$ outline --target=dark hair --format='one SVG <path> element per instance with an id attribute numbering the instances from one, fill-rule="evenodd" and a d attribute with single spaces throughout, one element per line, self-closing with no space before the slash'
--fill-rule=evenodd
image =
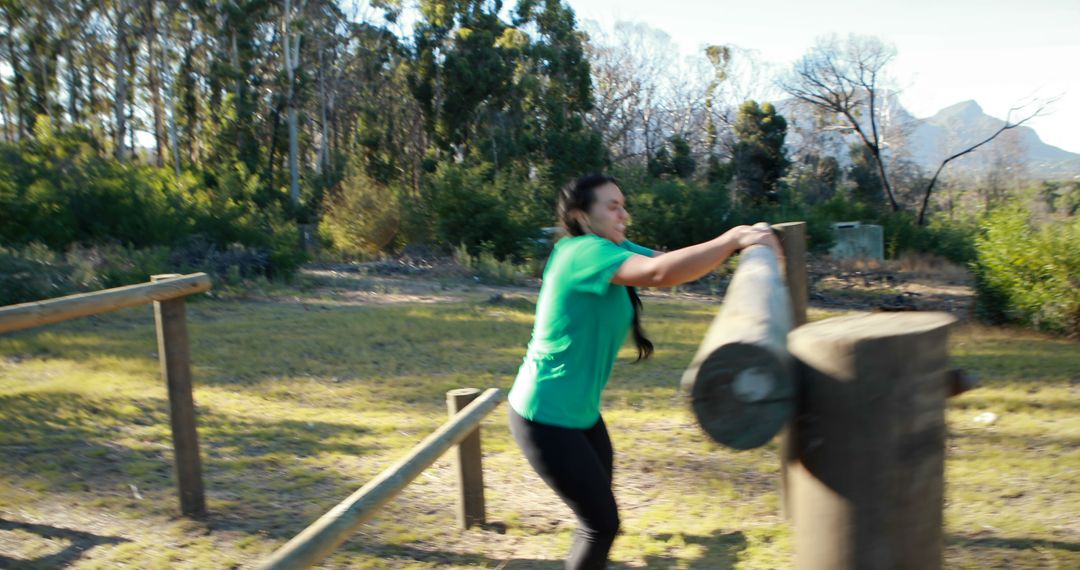
<path id="1" fill-rule="evenodd" d="M 594 174 L 580 177 L 564 186 L 560 191 L 557 202 L 557 215 L 559 223 L 564 233 L 571 236 L 579 236 L 588 233 L 574 214 L 576 210 L 587 214 L 596 199 L 595 189 L 608 183 L 620 185 L 614 177 Z M 630 298 L 633 310 L 632 332 L 638 353 L 638 361 L 649 357 L 654 351 L 653 343 L 645 336 L 640 321 L 640 315 L 642 311 L 642 303 L 634 287 L 628 285 L 626 289 Z"/>

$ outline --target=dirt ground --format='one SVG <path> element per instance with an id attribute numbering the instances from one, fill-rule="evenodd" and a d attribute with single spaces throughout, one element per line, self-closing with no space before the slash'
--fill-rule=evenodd
<path id="1" fill-rule="evenodd" d="M 883 261 L 835 260 L 827 256 L 809 256 L 807 270 L 810 306 L 830 310 L 875 311 L 942 311 L 951 313 L 962 321 L 972 319 L 974 310 L 974 294 L 971 275 L 967 269 L 937 258 L 915 257 Z M 520 294 L 535 294 L 541 283 L 538 278 L 525 278 L 515 285 L 498 285 L 486 283 L 482 278 L 470 277 L 450 260 L 401 259 L 366 263 L 313 265 L 303 271 L 316 292 L 358 304 L 453 302 L 462 300 L 466 292 L 489 292 L 494 302 Z M 732 273 L 730 268 L 709 275 L 696 282 L 672 289 L 656 289 L 644 291 L 642 296 L 657 298 L 688 298 L 721 302 Z"/>

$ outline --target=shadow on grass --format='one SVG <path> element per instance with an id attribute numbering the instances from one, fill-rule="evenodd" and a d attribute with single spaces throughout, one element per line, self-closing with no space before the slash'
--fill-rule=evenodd
<path id="1" fill-rule="evenodd" d="M 74 562 L 81 558 L 84 552 L 103 544 L 113 545 L 130 541 L 120 537 L 103 536 L 85 532 L 45 525 L 12 521 L 0 519 L 0 531 L 20 531 L 37 535 L 43 539 L 51 541 L 62 541 L 67 543 L 66 547 L 61 551 L 34 559 L 15 559 L 0 555 L 0 567 L 12 569 L 49 569 L 58 568 Z"/>
<path id="2" fill-rule="evenodd" d="M 1007 346 L 1000 342 L 988 343 L 977 350 L 955 350 L 952 359 L 957 367 L 963 368 L 975 374 L 983 385 L 990 386 L 1004 382 L 1011 384 L 1034 384 L 1045 383 L 1048 378 L 1065 378 L 1074 377 L 1080 368 L 1080 351 L 1075 343 L 1056 339 L 1044 339 L 1034 340 L 1018 339 L 1009 342 Z"/>
<path id="3" fill-rule="evenodd" d="M 167 401 L 160 399 L 92 398 L 70 393 L 24 393 L 0 397 L 0 451 L 4 456 L 0 469 L 3 485 L 19 488 L 29 485 L 59 500 L 80 503 L 96 501 L 100 508 L 129 510 L 140 516 L 174 516 L 177 506 L 174 466 Z M 297 515 L 301 507 L 347 496 L 363 483 L 329 468 L 304 463 L 304 458 L 329 452 L 360 457 L 373 453 L 372 447 L 356 443 L 356 438 L 370 433 L 363 427 L 329 422 L 281 420 L 267 421 L 219 413 L 200 406 L 197 416 L 204 480 L 212 512 L 207 522 L 213 527 L 263 531 L 272 536 L 292 536 L 306 525 L 306 517 Z"/>
<path id="4" fill-rule="evenodd" d="M 366 545 L 362 547 L 346 548 L 350 551 L 367 553 L 387 561 L 396 559 L 402 561 L 462 565 L 509 570 L 561 570 L 566 566 L 562 559 L 534 559 L 520 558 L 498 559 L 481 555 L 422 549 L 404 545 L 387 545 L 379 546 Z M 688 568 L 706 570 L 722 570 L 734 568 L 739 559 L 739 555 L 748 545 L 742 532 L 721 533 L 717 532 L 709 535 L 680 535 L 687 544 L 701 545 L 703 554 L 695 560 L 662 555 L 645 555 L 643 567 L 640 563 L 628 564 L 616 562 L 609 563 L 608 568 L 612 570 L 623 570 L 632 568 L 667 569 L 674 567 L 681 562 L 688 562 Z M 666 541 L 673 537 L 669 534 L 654 535 L 654 539 Z"/>
<path id="5" fill-rule="evenodd" d="M 1073 552 L 1080 552 L 1080 544 L 1076 543 L 1017 537 L 1013 538 L 1003 537 L 972 537 L 961 535 L 949 535 L 948 540 L 948 546 L 958 546 L 964 548 L 979 548 L 1015 550 L 1020 551 L 1025 550 L 1040 549 L 1063 550 Z"/>
<path id="6" fill-rule="evenodd" d="M 1043 435 L 1026 434 L 1017 435 L 989 428 L 977 429 L 949 430 L 947 437 L 951 444 L 961 444 L 968 443 L 980 445 L 991 446 L 1001 450 L 1008 450 L 1018 453 L 1023 453 L 1046 446 L 1060 446 L 1064 452 L 1080 447 L 1080 435 L 1073 435 L 1065 433 L 1058 433 Z"/>

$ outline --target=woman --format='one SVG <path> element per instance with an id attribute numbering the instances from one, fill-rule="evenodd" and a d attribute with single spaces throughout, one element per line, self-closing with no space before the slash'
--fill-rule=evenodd
<path id="1" fill-rule="evenodd" d="M 532 467 L 575 513 L 579 524 L 565 567 L 572 570 L 605 568 L 611 546 L 619 529 L 619 517 L 612 489 L 613 451 L 600 411 L 601 393 L 608 380 L 617 353 L 631 328 L 640 360 L 650 355 L 654 345 L 644 336 L 640 323 L 641 303 L 633 287 L 670 287 L 700 278 L 725 261 L 735 251 L 758 243 L 780 250 L 771 230 L 739 225 L 713 240 L 662 254 L 626 241 L 625 232 L 628 217 L 622 193 L 615 178 L 593 175 L 579 178 L 562 189 L 558 201 L 558 218 L 567 236 L 557 242 L 545 269 L 531 342 L 508 398 L 511 432 Z"/>

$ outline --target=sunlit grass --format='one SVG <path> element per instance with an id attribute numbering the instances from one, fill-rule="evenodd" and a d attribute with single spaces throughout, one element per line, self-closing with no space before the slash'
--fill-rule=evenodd
<path id="1" fill-rule="evenodd" d="M 463 386 L 508 388 L 527 345 L 532 316 L 527 298 L 492 304 L 483 293 L 466 294 L 462 302 L 365 306 L 292 290 L 287 300 L 198 302 L 188 307 L 199 429 L 210 517 L 204 522 L 178 518 L 166 393 L 160 377 L 151 311 L 144 307 L 0 338 L 0 520 L 23 525 L 0 530 L 0 555 L 34 566 L 58 561 L 81 568 L 225 568 L 255 563 L 395 460 L 446 420 L 445 391 Z M 681 374 L 718 307 L 713 304 L 646 297 L 645 327 L 658 346 L 654 359 L 634 365 L 632 347 L 623 348 L 606 395 L 605 414 L 616 451 L 616 489 L 623 516 L 623 532 L 612 551 L 616 568 L 783 568 L 791 566 L 791 530 L 778 513 L 776 443 L 741 454 L 718 447 L 699 431 L 676 390 Z M 952 337 L 953 362 L 980 376 L 983 386 L 950 402 L 946 517 L 947 567 L 1080 567 L 1080 403 L 1080 349 L 1075 343 L 1014 329 L 960 326 Z M 505 429 L 505 407 L 500 407 L 483 424 L 488 512 L 490 527 L 463 532 L 454 529 L 453 475 L 447 458 L 436 463 L 328 560 L 328 568 L 497 568 L 557 569 L 571 539 L 572 517 L 526 465 Z M 23 528 L 30 523 L 84 533 L 51 538 Z M 992 425 L 974 420 L 985 411 L 999 416 Z M 812 321 L 839 314 L 814 309 Z"/>

